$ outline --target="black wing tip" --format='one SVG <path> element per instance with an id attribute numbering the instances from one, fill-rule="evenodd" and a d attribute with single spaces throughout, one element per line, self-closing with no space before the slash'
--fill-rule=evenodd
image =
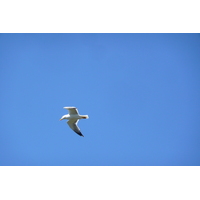
<path id="1" fill-rule="evenodd" d="M 78 135 L 84 137 L 84 136 L 81 132 L 77 132 L 75 131 Z"/>

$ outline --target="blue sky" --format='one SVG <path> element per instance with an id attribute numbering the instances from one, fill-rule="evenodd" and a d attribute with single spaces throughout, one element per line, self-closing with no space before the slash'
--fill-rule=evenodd
<path id="1" fill-rule="evenodd" d="M 167 165 L 200 165 L 200 74 L 200 34 L 195 34 L 0 34 L 0 117 L 1 121 L 0 130 L 0 165 L 24 166 L 35 165 L 45 166 L 54 165 L 74 166 L 72 165 L 89 166 L 103 165 L 110 166 Z M 65 121 L 59 121 L 60 117 L 67 113 L 63 106 L 74 106 L 78 108 L 80 114 L 90 115 L 88 120 L 80 120 L 78 124 L 84 136 L 80 137 L 69 128 Z"/>

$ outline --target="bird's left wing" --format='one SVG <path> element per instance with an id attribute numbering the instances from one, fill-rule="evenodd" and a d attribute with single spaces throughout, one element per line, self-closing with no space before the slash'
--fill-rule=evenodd
<path id="1" fill-rule="evenodd" d="M 70 115 L 77 114 L 79 114 L 77 108 L 75 107 L 65 107 L 63 108 L 68 110 Z"/>
<path id="2" fill-rule="evenodd" d="M 76 120 L 72 119 L 67 122 L 70 128 L 79 135 L 84 137 L 80 130 L 78 126 L 77 127 L 78 120 Z"/>

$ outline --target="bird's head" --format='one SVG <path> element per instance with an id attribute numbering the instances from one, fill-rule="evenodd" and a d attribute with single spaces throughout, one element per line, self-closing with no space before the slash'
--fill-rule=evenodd
<path id="1" fill-rule="evenodd" d="M 60 118 L 60 121 L 66 118 L 64 116 Z"/>
<path id="2" fill-rule="evenodd" d="M 60 121 L 64 119 L 69 119 L 69 114 L 65 115 L 63 115 L 60 120 Z"/>

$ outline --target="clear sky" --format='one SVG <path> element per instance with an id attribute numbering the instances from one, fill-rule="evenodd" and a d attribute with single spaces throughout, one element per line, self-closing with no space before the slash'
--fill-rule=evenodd
<path id="1" fill-rule="evenodd" d="M 200 165 L 200 34 L 194 34 L 0 34 L 0 165 L 41 165 L 68 166 L 78 165 L 82 166 L 111 165 L 117 166 L 158 165 Z M 63 109 L 64 106 L 74 106 L 78 108 L 80 114 L 89 115 L 89 119 L 81 119 L 78 124 L 84 136 L 80 137 L 69 128 L 65 121 L 59 121 L 60 117 L 67 114 L 67 110 Z"/>

